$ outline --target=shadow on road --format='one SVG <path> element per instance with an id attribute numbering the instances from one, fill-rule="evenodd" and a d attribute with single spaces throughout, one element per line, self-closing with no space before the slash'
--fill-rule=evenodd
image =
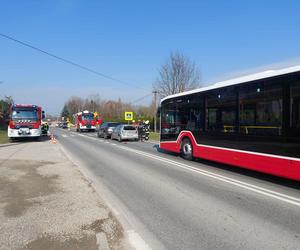
<path id="1" fill-rule="evenodd" d="M 285 178 L 274 176 L 268 174 L 262 173 L 252 170 L 242 168 L 235 166 L 220 163 L 202 159 L 197 158 L 192 162 L 197 162 L 197 163 L 205 165 L 212 168 L 224 170 L 228 172 L 230 172 L 241 175 L 246 176 L 264 181 L 265 181 L 278 185 L 284 186 L 298 190 L 300 190 L 300 182 L 298 181 L 290 180 Z M 179 154 L 160 149 L 158 144 L 157 144 L 152 147 L 155 149 L 160 153 L 176 156 L 179 156 Z"/>
<path id="2" fill-rule="evenodd" d="M 19 144 L 29 142 L 35 142 L 39 141 L 40 142 L 47 141 L 51 139 L 50 136 L 40 136 L 42 137 L 34 138 L 21 138 L 13 139 L 12 144 L 6 144 L 7 146 Z"/>
<path id="3" fill-rule="evenodd" d="M 242 168 L 235 166 L 224 164 L 206 160 L 200 159 L 195 159 L 195 162 L 197 162 L 201 164 L 208 165 L 211 167 L 224 170 L 230 172 L 246 176 L 264 181 L 265 181 L 278 185 L 289 187 L 295 189 L 300 190 L 300 182 L 298 181 L 291 180 L 284 178 L 275 176 L 268 174 L 263 173 L 252 170 Z"/>
<path id="4" fill-rule="evenodd" d="M 0 148 L 8 147 L 20 144 L 21 143 L 9 143 L 11 144 L 7 143 L 6 144 L 2 144 L 2 146 L 0 143 Z"/>
<path id="5" fill-rule="evenodd" d="M 173 152 L 167 151 L 163 149 L 162 150 L 159 146 L 159 144 L 156 144 L 152 147 L 157 150 L 157 152 L 166 154 L 174 156 L 178 156 L 178 154 Z"/>

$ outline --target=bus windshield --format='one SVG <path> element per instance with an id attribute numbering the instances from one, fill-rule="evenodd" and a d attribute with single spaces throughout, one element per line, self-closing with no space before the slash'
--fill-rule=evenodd
<path id="1" fill-rule="evenodd" d="M 17 109 L 13 110 L 12 115 L 12 120 L 16 121 L 17 120 L 27 120 L 34 121 L 38 120 L 38 114 L 36 109 L 27 109 L 21 108 L 23 109 Z"/>

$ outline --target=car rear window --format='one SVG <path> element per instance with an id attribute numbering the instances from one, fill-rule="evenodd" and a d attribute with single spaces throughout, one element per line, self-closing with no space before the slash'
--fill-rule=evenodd
<path id="1" fill-rule="evenodd" d="M 135 130 L 137 129 L 133 126 L 124 126 L 124 128 L 122 129 L 127 130 Z"/>
<path id="2" fill-rule="evenodd" d="M 108 127 L 115 127 L 119 125 L 119 123 L 110 123 L 109 122 Z"/>

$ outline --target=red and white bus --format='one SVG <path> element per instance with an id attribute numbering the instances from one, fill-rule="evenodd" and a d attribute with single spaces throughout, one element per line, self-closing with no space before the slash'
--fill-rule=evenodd
<path id="1" fill-rule="evenodd" d="M 27 137 L 32 137 L 39 138 L 42 133 L 42 120 L 44 117 L 44 112 L 40 106 L 28 104 L 16 104 L 11 106 L 10 111 L 10 118 L 8 128 L 8 137 L 12 139 Z"/>
<path id="2" fill-rule="evenodd" d="M 201 158 L 296 180 L 300 181 L 300 65 L 283 69 L 267 71 L 217 83 L 210 86 L 165 97 L 161 102 L 161 132 L 160 147 L 165 150 L 180 153 L 186 159 Z"/>
<path id="3" fill-rule="evenodd" d="M 102 123 L 102 119 L 100 119 L 97 117 L 95 117 L 94 113 L 87 110 L 85 110 L 74 115 L 76 130 L 77 132 L 86 131 L 95 131 L 100 124 Z"/>

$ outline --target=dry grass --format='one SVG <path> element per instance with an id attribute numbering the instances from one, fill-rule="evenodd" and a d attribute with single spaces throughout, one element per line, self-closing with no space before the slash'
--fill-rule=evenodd
<path id="1" fill-rule="evenodd" d="M 149 140 L 159 141 L 160 139 L 160 133 L 150 132 L 149 138 L 151 139 Z"/>
<path id="2" fill-rule="evenodd" d="M 7 143 L 9 142 L 9 140 L 7 136 L 7 130 L 0 129 L 0 144 Z"/>

